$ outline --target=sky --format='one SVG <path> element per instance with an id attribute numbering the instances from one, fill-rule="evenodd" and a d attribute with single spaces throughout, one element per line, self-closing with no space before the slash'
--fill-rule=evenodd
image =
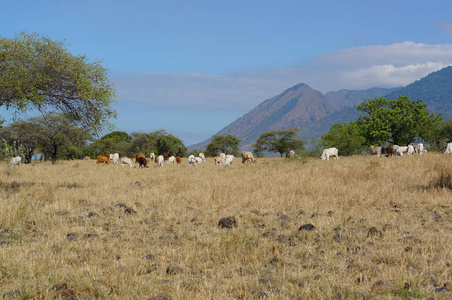
<path id="1" fill-rule="evenodd" d="M 36 33 L 64 43 L 67 49 L 74 55 L 86 55 L 91 61 L 100 60 L 109 71 L 109 78 L 115 85 L 117 98 L 114 107 L 118 113 L 118 118 L 111 121 L 119 131 L 134 132 L 150 132 L 163 129 L 183 140 L 187 146 L 204 141 L 264 101 L 299 83 L 304 83 L 324 93 L 341 89 L 360 89 L 405 86 L 433 72 L 452 64 L 452 2 L 448 0 L 368 1 L 240 0 L 218 1 L 88 0 L 20 0 L 3 2 L 0 14 L 0 38 L 12 38 L 21 32 Z M 10 112 L 0 111 L 0 115 L 7 116 Z"/>

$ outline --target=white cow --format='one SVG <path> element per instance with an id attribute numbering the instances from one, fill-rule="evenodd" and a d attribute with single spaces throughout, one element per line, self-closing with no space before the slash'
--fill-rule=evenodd
<path id="1" fill-rule="evenodd" d="M 408 145 L 407 148 L 406 154 L 409 155 L 413 155 L 415 153 L 414 148 L 414 146 L 412 145 Z"/>
<path id="2" fill-rule="evenodd" d="M 338 159 L 338 152 L 337 148 L 333 147 L 331 148 L 324 149 L 322 154 L 320 158 L 323 160 L 329 160 L 330 155 L 331 156 L 334 156 L 335 159 Z"/>
<path id="3" fill-rule="evenodd" d="M 444 154 L 447 154 L 452 153 L 452 143 L 448 143 L 445 151 Z"/>
<path id="4" fill-rule="evenodd" d="M 155 162 L 155 155 L 156 154 L 152 153 L 150 155 L 150 162 Z"/>
<path id="5" fill-rule="evenodd" d="M 194 155 L 190 155 L 188 158 L 188 161 L 189 165 L 196 165 L 197 163 L 197 162 Z"/>
<path id="6" fill-rule="evenodd" d="M 225 159 L 221 157 L 218 156 L 214 158 L 215 166 L 224 165 L 225 161 Z"/>
<path id="7" fill-rule="evenodd" d="M 159 167 L 163 167 L 164 165 L 164 157 L 161 155 L 160 154 L 157 158 L 157 163 Z"/>
<path id="8" fill-rule="evenodd" d="M 226 157 L 223 164 L 226 165 L 230 165 L 232 164 L 234 159 L 234 155 L 226 155 Z"/>
<path id="9" fill-rule="evenodd" d="M 202 158 L 198 157 L 193 158 L 195 159 L 197 164 L 202 164 L 203 162 Z"/>
<path id="10" fill-rule="evenodd" d="M 21 164 L 21 160 L 22 160 L 21 156 L 15 156 L 17 157 L 13 157 L 10 162 L 10 166 L 20 166 Z"/>
<path id="11" fill-rule="evenodd" d="M 381 147 L 377 146 L 371 146 L 369 151 L 371 155 L 377 155 L 377 157 L 381 157 Z"/>
<path id="12" fill-rule="evenodd" d="M 395 147 L 397 145 L 394 145 L 394 149 L 394 150 L 397 156 L 398 155 L 403 156 L 403 154 L 407 152 L 408 148 L 408 146 L 399 146 Z"/>
<path id="13" fill-rule="evenodd" d="M 168 164 L 175 164 L 176 162 L 176 157 L 174 156 L 170 156 L 167 161 Z"/>
<path id="14" fill-rule="evenodd" d="M 418 146 L 418 154 L 421 155 L 423 154 L 425 150 L 424 149 L 424 145 L 421 143 L 420 143 L 416 146 Z"/>
<path id="15" fill-rule="evenodd" d="M 199 155 L 199 158 L 201 158 L 203 163 L 205 163 L 205 157 L 204 153 L 199 153 L 198 157 Z"/>
<path id="16" fill-rule="evenodd" d="M 224 159 L 226 158 L 226 157 L 225 153 L 220 153 L 219 156 L 220 157 Z"/>
<path id="17" fill-rule="evenodd" d="M 127 157 L 121 157 L 120 159 L 121 163 L 121 167 L 122 167 L 126 164 L 130 166 L 130 168 L 135 168 L 135 163 L 134 165 L 133 160 Z"/>
<path id="18" fill-rule="evenodd" d="M 118 164 L 119 160 L 119 154 L 117 153 L 113 153 L 115 154 L 110 154 L 110 162 L 111 160 L 114 164 Z"/>

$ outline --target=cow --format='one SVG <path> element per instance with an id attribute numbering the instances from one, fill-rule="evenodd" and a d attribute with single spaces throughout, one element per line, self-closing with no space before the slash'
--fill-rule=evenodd
<path id="1" fill-rule="evenodd" d="M 377 155 L 377 157 L 381 157 L 381 147 L 377 146 L 371 146 L 369 150 L 370 155 Z"/>
<path id="2" fill-rule="evenodd" d="M 388 145 L 387 150 L 386 158 L 387 157 L 389 157 L 395 155 L 394 146 L 395 145 Z"/>
<path id="3" fill-rule="evenodd" d="M 164 156 L 163 157 L 165 161 L 169 159 L 169 157 L 173 156 L 169 153 L 164 153 L 160 155 Z"/>
<path id="4" fill-rule="evenodd" d="M 83 160 L 90 160 L 92 159 L 88 156 L 84 156 Z"/>
<path id="5" fill-rule="evenodd" d="M 21 165 L 22 157 L 20 156 L 15 156 L 17 157 L 13 157 L 10 162 L 10 166 L 19 166 Z"/>
<path id="6" fill-rule="evenodd" d="M 150 161 L 155 161 L 155 157 L 156 158 L 154 153 L 151 153 L 150 156 Z"/>
<path id="7" fill-rule="evenodd" d="M 164 165 L 164 160 L 165 160 L 163 155 L 159 155 L 156 159 L 157 159 L 157 163 L 159 167 L 163 167 Z"/>
<path id="8" fill-rule="evenodd" d="M 138 163 L 138 160 L 141 156 L 142 157 L 146 159 L 145 155 L 141 153 L 137 153 L 136 155 L 135 162 Z"/>
<path id="9" fill-rule="evenodd" d="M 218 156 L 214 158 L 215 166 L 224 165 L 225 161 L 225 159 L 219 156 Z"/>
<path id="10" fill-rule="evenodd" d="M 197 164 L 202 164 L 203 162 L 202 158 L 198 157 L 193 158 L 195 159 Z"/>
<path id="11" fill-rule="evenodd" d="M 180 156 L 176 156 L 176 160 L 177 164 L 181 164 L 182 162 L 182 160 Z"/>
<path id="12" fill-rule="evenodd" d="M 190 155 L 188 158 L 188 161 L 189 165 L 196 165 L 197 163 L 196 159 L 195 159 L 194 155 Z"/>
<path id="13" fill-rule="evenodd" d="M 245 164 L 246 162 L 255 163 L 257 162 L 254 157 L 252 153 L 253 152 L 247 151 L 243 151 L 241 154 L 242 160 L 242 164 Z"/>
<path id="14" fill-rule="evenodd" d="M 201 158 L 203 163 L 205 163 L 205 157 L 204 153 L 199 153 L 198 157 Z"/>
<path id="15" fill-rule="evenodd" d="M 295 151 L 293 150 L 289 150 L 291 151 L 286 151 L 286 158 L 290 158 L 295 156 Z"/>
<path id="16" fill-rule="evenodd" d="M 418 154 L 421 155 L 423 154 L 425 150 L 424 149 L 424 145 L 421 143 L 420 143 L 416 146 L 418 146 Z"/>
<path id="17" fill-rule="evenodd" d="M 222 157 L 224 160 L 226 157 L 225 153 L 219 153 L 219 157 Z"/>
<path id="18" fill-rule="evenodd" d="M 122 167 L 126 164 L 130 166 L 130 168 L 135 168 L 135 163 L 134 165 L 133 160 L 127 157 L 121 157 L 120 159 L 121 163 L 121 167 Z"/>
<path id="19" fill-rule="evenodd" d="M 224 165 L 230 165 L 232 164 L 234 159 L 234 155 L 226 155 L 226 157 L 224 161 Z"/>
<path id="20" fill-rule="evenodd" d="M 102 163 L 109 164 L 110 162 L 110 155 L 108 154 L 104 154 L 106 155 L 98 155 L 97 158 L 96 163 L 98 164 Z"/>
<path id="21" fill-rule="evenodd" d="M 320 158 L 323 160 L 329 160 L 330 155 L 331 156 L 334 156 L 335 159 L 338 159 L 338 152 L 337 148 L 334 147 L 330 148 L 324 149 Z"/>
<path id="22" fill-rule="evenodd" d="M 115 154 L 110 154 L 110 159 L 109 157 L 110 161 L 111 161 L 115 164 L 118 164 L 119 162 L 119 154 L 117 153 L 113 153 Z"/>
<path id="23" fill-rule="evenodd" d="M 415 153 L 414 148 L 414 146 L 412 145 L 408 145 L 407 148 L 406 154 L 409 155 L 413 155 Z"/>
<path id="24" fill-rule="evenodd" d="M 139 167 L 144 168 L 149 168 L 149 166 L 147 164 L 147 160 L 144 156 L 140 156 L 136 161 L 137 164 L 139 164 Z"/>
<path id="25" fill-rule="evenodd" d="M 176 157 L 174 156 L 170 156 L 167 161 L 168 164 L 175 164 L 176 162 Z"/>
<path id="26" fill-rule="evenodd" d="M 398 155 L 403 156 L 403 154 L 407 152 L 408 148 L 408 146 L 400 146 L 394 145 L 395 153 Z M 398 147 L 395 147 L 396 146 Z"/>
<path id="27" fill-rule="evenodd" d="M 452 153 L 452 143 L 448 143 L 445 152 L 444 150 L 444 154 L 447 154 Z"/>

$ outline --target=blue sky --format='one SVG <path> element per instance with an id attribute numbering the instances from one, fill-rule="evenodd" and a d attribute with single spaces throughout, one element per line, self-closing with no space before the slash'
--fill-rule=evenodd
<path id="1" fill-rule="evenodd" d="M 21 32 L 35 32 L 64 42 L 71 53 L 101 60 L 110 71 L 110 78 L 116 85 L 118 119 L 113 120 L 117 130 L 149 132 L 163 128 L 182 139 L 188 145 L 205 140 L 262 102 L 301 82 L 324 93 L 340 89 L 364 89 L 374 87 L 392 87 L 406 85 L 432 72 L 452 64 L 452 2 L 448 1 L 362 1 L 183 1 L 103 1 L 24 0 L 3 2 L 0 14 L 0 36 L 10 38 Z"/>

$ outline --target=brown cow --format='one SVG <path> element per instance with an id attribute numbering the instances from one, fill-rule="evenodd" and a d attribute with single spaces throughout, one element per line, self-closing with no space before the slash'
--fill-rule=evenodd
<path id="1" fill-rule="evenodd" d="M 88 156 L 84 156 L 84 158 L 82 159 L 86 160 L 90 160 L 92 159 Z"/>
<path id="2" fill-rule="evenodd" d="M 102 163 L 109 164 L 110 162 L 110 155 L 108 154 L 104 155 L 99 155 L 97 156 L 97 160 L 96 162 L 97 164 Z"/>
<path id="3" fill-rule="evenodd" d="M 386 157 L 389 157 L 395 155 L 395 154 L 394 150 L 393 145 L 388 145 Z"/>
<path id="4" fill-rule="evenodd" d="M 162 154 L 161 154 L 164 158 L 165 161 L 169 159 L 169 157 L 173 156 L 169 153 L 164 153 Z"/>
<path id="5" fill-rule="evenodd" d="M 177 156 L 176 159 L 177 164 L 181 164 L 182 162 L 182 161 L 181 157 Z"/>
<path id="6" fill-rule="evenodd" d="M 147 160 L 144 156 L 140 156 L 140 158 L 139 156 L 136 162 L 139 164 L 139 167 L 144 168 L 148 168 L 147 161 Z"/>
<path id="7" fill-rule="evenodd" d="M 247 162 L 256 163 L 257 161 L 254 157 L 252 153 L 253 152 L 247 151 L 243 151 L 241 154 L 242 159 L 242 163 L 245 164 Z"/>

